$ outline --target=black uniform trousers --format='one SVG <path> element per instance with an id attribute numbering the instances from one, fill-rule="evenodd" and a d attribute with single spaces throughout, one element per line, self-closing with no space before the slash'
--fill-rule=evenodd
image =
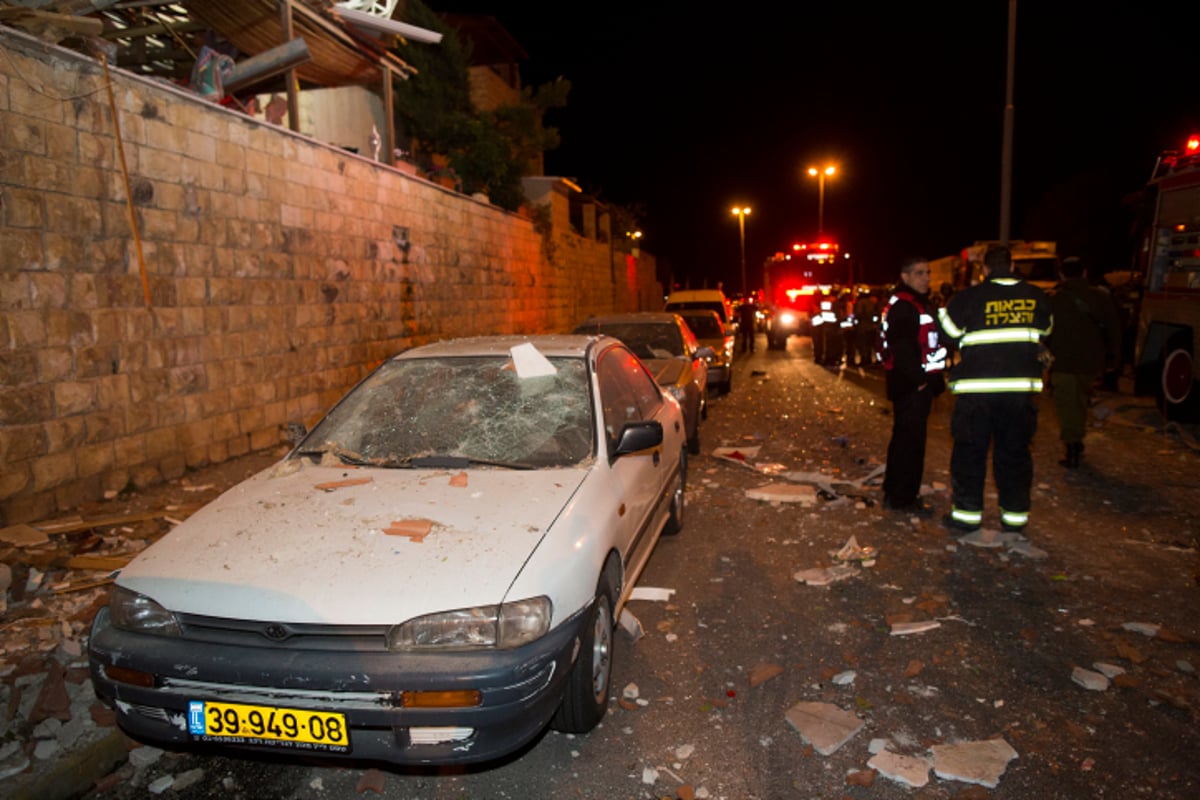
<path id="1" fill-rule="evenodd" d="M 905 393 L 893 398 L 893 426 L 887 454 L 886 472 L 882 488 L 887 502 L 895 508 L 906 506 L 918 500 L 923 473 L 926 448 L 927 424 L 933 400 L 932 393 L 927 386 L 924 390 Z"/>
<path id="2" fill-rule="evenodd" d="M 951 472 L 954 509 L 982 513 L 989 446 L 993 448 L 992 468 L 1001 512 L 1028 513 L 1030 509 L 1033 468 L 1031 445 L 1037 426 L 1037 409 L 1034 395 L 1026 393 L 1001 393 L 997 394 L 965 394 L 957 396 L 951 422 L 951 430 L 954 442 L 951 460 Z"/>

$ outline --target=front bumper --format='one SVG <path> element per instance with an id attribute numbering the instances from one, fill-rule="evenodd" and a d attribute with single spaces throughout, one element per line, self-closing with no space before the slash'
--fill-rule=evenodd
<path id="1" fill-rule="evenodd" d="M 516 650 L 420 654 L 321 647 L 302 649 L 274 644 L 230 647 L 212 643 L 131 633 L 113 628 L 106 607 L 94 619 L 89 645 L 90 671 L 97 696 L 114 705 L 120 726 L 136 738 L 209 749 L 270 752 L 342 760 L 375 760 L 398 764 L 452 764 L 490 761 L 516 751 L 542 731 L 558 708 L 577 649 L 584 612 L 578 613 L 537 641 Z M 349 752 L 329 752 L 258 740 L 213 745 L 188 733 L 189 701 L 239 703 L 344 714 L 349 734 Z M 401 708 L 400 692 L 478 690 L 483 698 L 478 706 L 453 708 Z M 112 680 L 108 667 L 133 669 L 154 675 L 152 688 Z"/>

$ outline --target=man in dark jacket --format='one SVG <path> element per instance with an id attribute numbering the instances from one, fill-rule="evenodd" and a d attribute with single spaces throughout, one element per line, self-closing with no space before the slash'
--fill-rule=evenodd
<path id="1" fill-rule="evenodd" d="M 957 531 L 977 531 L 982 523 L 988 452 L 994 446 L 992 470 L 998 493 L 1002 529 L 1021 532 L 1029 521 L 1033 467 L 1031 444 L 1037 425 L 1036 397 L 1042 390 L 1044 339 L 1053 325 L 1050 305 L 1044 291 L 1012 275 L 1011 253 L 1007 247 L 993 246 L 985 256 L 985 280 L 955 294 L 939 313 L 943 332 L 958 344 L 960 359 L 950 370 L 949 387 L 956 400 L 950 426 L 954 441 L 951 462 L 953 500 L 946 526 Z"/>
<path id="2" fill-rule="evenodd" d="M 1060 269 L 1061 281 L 1051 299 L 1054 327 L 1048 343 L 1054 359 L 1050 371 L 1055 407 L 1065 448 L 1065 457 L 1058 463 L 1068 468 L 1078 468 L 1083 451 L 1089 398 L 1092 388 L 1107 366 L 1118 363 L 1121 344 L 1120 322 L 1113 301 L 1104 291 L 1091 286 L 1086 277 L 1083 263 L 1077 257 L 1063 260 Z"/>
<path id="3" fill-rule="evenodd" d="M 910 259 L 901 266 L 900 279 L 882 312 L 881 337 L 887 394 L 893 405 L 893 424 L 883 487 L 885 508 L 928 516 L 930 509 L 919 497 L 926 448 L 927 422 L 933 398 L 945 391 L 943 373 L 947 353 L 941 342 L 934 309 L 929 296 L 930 269 L 926 259 Z"/>

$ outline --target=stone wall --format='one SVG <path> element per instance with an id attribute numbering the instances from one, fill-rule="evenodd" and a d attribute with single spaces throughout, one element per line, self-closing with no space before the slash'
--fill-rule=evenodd
<path id="1" fill-rule="evenodd" d="M 605 236 L 589 240 L 560 225 L 551 228 L 349 153 L 201 100 L 174 87 L 112 70 L 119 139 L 99 62 L 0 28 L 0 443 L 0 524 L 44 519 L 111 491 L 177 478 L 188 469 L 280 444 L 288 422 L 310 423 L 384 357 L 413 345 L 453 336 L 566 331 L 590 313 L 659 307 L 653 260 L 618 252 Z M 551 191 L 542 200 L 555 206 L 545 219 L 566 218 L 566 197 Z M 137 227 L 132 226 L 126 196 L 133 198 Z"/>

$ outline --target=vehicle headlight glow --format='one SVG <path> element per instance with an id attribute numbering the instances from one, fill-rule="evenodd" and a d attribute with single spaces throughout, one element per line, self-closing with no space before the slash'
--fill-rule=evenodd
<path id="1" fill-rule="evenodd" d="M 793 314 L 784 312 L 781 316 L 781 323 L 789 325 L 796 321 L 796 317 Z"/>
<path id="2" fill-rule="evenodd" d="M 154 600 L 148 597 L 116 585 L 112 591 L 109 603 L 110 616 L 114 627 L 126 631 L 177 637 L 182 634 L 178 618 Z"/>
<path id="3" fill-rule="evenodd" d="M 481 606 L 436 613 L 412 619 L 391 628 L 387 635 L 387 648 L 393 651 L 431 650 L 464 650 L 478 648 L 515 648 L 536 640 L 548 631 L 552 614 L 552 605 L 548 597 L 540 596 L 495 606 Z"/>

